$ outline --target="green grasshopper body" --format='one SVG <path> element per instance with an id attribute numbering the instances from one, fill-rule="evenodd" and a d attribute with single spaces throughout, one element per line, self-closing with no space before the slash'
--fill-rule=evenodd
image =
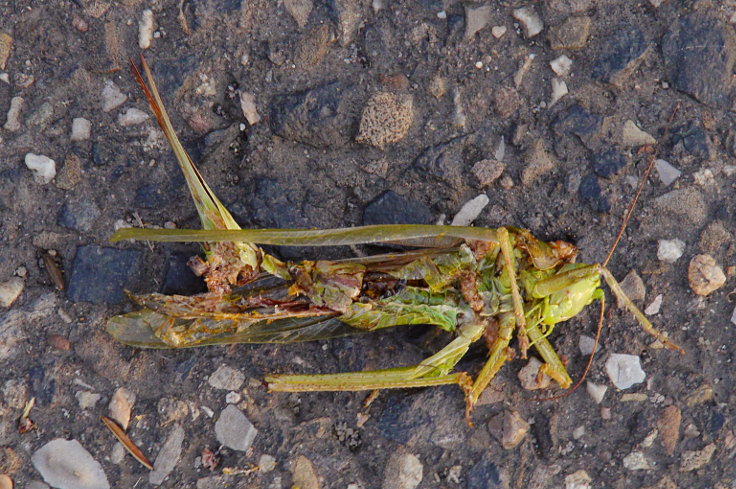
<path id="1" fill-rule="evenodd" d="M 414 366 L 362 372 L 324 375 L 272 375 L 265 377 L 271 391 L 352 391 L 457 384 L 465 391 L 468 414 L 504 362 L 513 356 L 510 344 L 515 333 L 522 358 L 533 346 L 544 361 L 539 374 L 547 374 L 563 388 L 571 387 L 571 379 L 547 337 L 555 325 L 575 316 L 595 299 L 604 300 L 599 277 L 603 276 L 616 296 L 648 332 L 673 349 L 679 349 L 658 332 L 625 295 L 605 266 L 574 263 L 577 250 L 568 242 L 541 242 L 524 229 L 409 225 L 384 225 L 328 230 L 289 229 L 242 230 L 209 188 L 177 138 L 145 61 L 148 87 L 134 65 L 134 73 L 180 163 L 203 224 L 203 230 L 120 229 L 112 240 L 129 239 L 202 242 L 207 259 L 197 259 L 192 269 L 205 277 L 209 292 L 195 296 L 170 296 L 155 294 L 131 296 L 141 310 L 110 318 L 107 329 L 117 340 L 133 346 L 153 348 L 179 348 L 228 343 L 296 342 L 336 337 L 395 326 L 418 324 L 434 325 L 456 335 L 442 350 Z M 413 251 L 335 261 L 308 261 L 285 263 L 261 250 L 260 244 L 310 246 L 354 245 L 370 243 L 388 243 L 422 247 Z M 485 337 L 489 350 L 488 361 L 474 379 L 464 372 L 452 372 L 471 344 Z"/>

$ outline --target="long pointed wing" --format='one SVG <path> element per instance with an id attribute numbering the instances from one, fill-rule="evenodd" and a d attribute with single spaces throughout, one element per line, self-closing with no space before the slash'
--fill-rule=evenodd
<path id="1" fill-rule="evenodd" d="M 420 242 L 419 246 L 443 248 L 456 244 L 458 240 L 476 240 L 498 242 L 495 230 L 486 228 L 474 227 L 419 225 L 373 225 L 367 226 L 323 230 L 315 229 L 259 229 L 221 230 L 151 229 L 125 228 L 117 230 L 110 240 L 114 242 L 127 239 L 131 239 L 166 242 L 214 242 L 245 241 L 261 244 L 292 246 L 333 246 L 384 243 L 409 245 L 413 242 Z"/>
<path id="2" fill-rule="evenodd" d="M 241 229 L 229 212 L 217 198 L 197 169 L 194 163 L 180 142 L 177 136 L 156 86 L 149 67 L 142 55 L 141 62 L 148 84 L 131 60 L 131 67 L 134 77 L 142 89 L 155 116 L 159 125 L 167 138 L 185 177 L 189 189 L 200 217 L 204 229 Z"/>
<path id="3" fill-rule="evenodd" d="M 333 316 L 321 316 L 323 317 L 289 318 L 272 321 L 263 321 L 250 325 L 242 331 L 226 333 L 211 336 L 195 344 L 184 345 L 178 348 L 183 348 L 240 343 L 294 343 L 334 338 L 366 332 L 341 322 Z M 107 331 L 117 340 L 133 347 L 166 349 L 175 348 L 156 337 L 153 332 L 160 327 L 171 321 L 185 322 L 190 320 L 175 319 L 146 309 L 111 318 L 107 324 Z M 219 321 L 202 319 L 196 321 L 209 321 L 214 325 Z"/>

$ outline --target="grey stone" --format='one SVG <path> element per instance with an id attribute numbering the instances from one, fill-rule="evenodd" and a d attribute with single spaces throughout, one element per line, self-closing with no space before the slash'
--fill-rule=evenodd
<path id="1" fill-rule="evenodd" d="M 28 307 L 16 307 L 0 315 L 0 361 L 12 358 L 22 350 L 16 346 L 26 339 L 24 331 L 28 323 L 40 320 L 52 314 L 56 305 L 56 298 L 54 293 L 49 293 L 40 297 Z"/>
<path id="2" fill-rule="evenodd" d="M 95 203 L 88 201 L 79 200 L 75 201 L 69 201 L 65 202 L 59 214 L 57 222 L 61 226 L 81 232 L 87 232 L 91 230 L 97 218 L 101 215 L 101 211 Z"/>
<path id="3" fill-rule="evenodd" d="M 208 382 L 211 386 L 217 389 L 236 391 L 241 387 L 245 379 L 244 374 L 240 371 L 225 365 L 221 365 L 217 370 L 210 375 Z"/>
<path id="4" fill-rule="evenodd" d="M 243 413 L 235 406 L 230 403 L 222 412 L 219 418 L 215 424 L 215 431 L 217 439 L 221 444 L 234 450 L 243 451 L 247 451 L 254 441 L 258 431 Z"/>
<path id="5" fill-rule="evenodd" d="M 555 163 L 550 157 L 545 149 L 543 140 L 541 138 L 534 141 L 524 158 L 527 164 L 522 172 L 521 179 L 523 184 L 528 186 L 535 182 L 535 181 L 555 168 Z"/>
<path id="6" fill-rule="evenodd" d="M 584 176 L 582 179 L 578 188 L 578 192 L 581 199 L 594 210 L 598 212 L 605 213 L 609 212 L 611 208 L 608 198 L 602 194 L 601 188 L 595 175 L 591 173 Z"/>
<path id="7" fill-rule="evenodd" d="M 596 114 L 590 112 L 579 105 L 575 104 L 559 114 L 554 123 L 553 127 L 556 132 L 562 134 L 568 133 L 573 134 L 581 138 L 581 139 L 595 134 L 600 128 L 602 123 L 602 117 Z"/>
<path id="8" fill-rule="evenodd" d="M 626 157 L 622 154 L 614 149 L 608 149 L 608 150 L 597 153 L 593 155 L 593 170 L 595 174 L 601 177 L 607 178 L 617 174 L 626 166 L 627 162 Z"/>
<path id="9" fill-rule="evenodd" d="M 353 122 L 356 118 L 356 108 L 350 99 L 351 88 L 339 82 L 335 82 L 326 85 L 301 92 L 276 97 L 271 104 L 270 123 L 272 130 L 278 135 L 288 140 L 295 141 L 319 148 L 338 148 L 344 146 L 350 142 Z"/>
<path id="10" fill-rule="evenodd" d="M 593 64 L 591 74 L 594 79 L 619 85 L 623 80 L 638 64 L 649 45 L 642 31 L 636 25 L 627 25 L 617 31 L 609 37 L 602 40 L 603 47 L 599 56 Z"/>
<path id="11" fill-rule="evenodd" d="M 410 453 L 402 453 L 397 455 L 390 457 L 387 465 L 384 471 L 384 475 L 382 489 L 415 489 L 423 479 L 423 465 L 416 456 Z"/>
<path id="12" fill-rule="evenodd" d="M 329 0 L 328 5 L 337 22 L 341 46 L 346 47 L 353 41 L 355 34 L 363 17 L 363 6 L 366 2 L 360 2 L 353 0 Z"/>
<path id="13" fill-rule="evenodd" d="M 59 489 L 109 489 L 110 485 L 101 466 L 77 440 L 67 440 L 58 438 L 47 443 L 32 455 L 31 460 L 33 465 L 47 483 Z"/>
<path id="14" fill-rule="evenodd" d="M 685 124 L 675 128 L 672 132 L 672 144 L 676 146 L 681 145 L 682 149 L 688 154 L 697 158 L 706 159 L 712 159 L 716 153 L 714 150 L 703 125 L 700 121 L 691 120 Z"/>
<path id="15" fill-rule="evenodd" d="M 624 124 L 622 131 L 621 144 L 626 147 L 634 147 L 646 145 L 653 145 L 657 143 L 655 138 L 640 128 L 632 120 L 627 120 Z"/>
<path id="16" fill-rule="evenodd" d="M 69 299 L 75 302 L 109 303 L 116 304 L 121 302 L 125 299 L 123 291 L 140 271 L 140 252 L 136 250 L 124 250 L 90 245 L 78 246 L 72 267 L 67 294 Z"/>
<path id="17" fill-rule="evenodd" d="M 662 52 L 670 80 L 674 87 L 692 96 L 701 102 L 718 108 L 729 108 L 731 104 L 732 77 L 736 56 L 736 37 L 731 26 L 726 24 L 706 10 L 702 10 L 680 17 L 665 35 L 662 44 Z"/>
<path id="18" fill-rule="evenodd" d="M 501 477 L 498 466 L 495 463 L 484 456 L 469 469 L 466 476 L 466 489 L 494 489 L 503 487 Z"/>
<path id="19" fill-rule="evenodd" d="M 465 203 L 453 218 L 451 225 L 456 226 L 469 226 L 480 214 L 488 204 L 490 200 L 487 195 L 483 193 Z"/>
<path id="20" fill-rule="evenodd" d="M 468 40 L 473 38 L 475 34 L 485 27 L 490 22 L 492 11 L 491 5 L 465 5 L 465 38 Z"/>
<path id="21" fill-rule="evenodd" d="M 185 436 L 185 432 L 181 426 L 176 425 L 169 434 L 165 441 L 154 462 L 154 470 L 149 473 L 149 482 L 154 485 L 158 485 L 162 484 L 166 477 L 172 472 L 179 460 L 182 450 L 182 446 Z"/>
<path id="22" fill-rule="evenodd" d="M 466 156 L 471 153 L 471 139 L 467 137 L 459 137 L 427 148 L 417 157 L 413 163 L 414 169 L 424 175 L 435 178 L 439 180 L 453 188 L 459 188 L 463 186 L 467 178 L 466 163 Z M 477 157 L 470 161 L 477 161 Z"/>
<path id="23" fill-rule="evenodd" d="M 371 202 L 366 207 L 363 214 L 363 225 L 386 224 L 430 224 L 433 220 L 433 214 L 429 208 L 418 202 L 401 196 L 392 191 L 386 191 Z"/>
<path id="24" fill-rule="evenodd" d="M 681 189 L 673 190 L 659 197 L 654 200 L 655 208 L 666 215 L 674 215 L 685 219 L 689 224 L 699 224 L 704 222 L 707 216 L 708 208 L 703 195 L 695 189 L 691 187 Z"/>
<path id="25" fill-rule="evenodd" d="M 304 28 L 308 21 L 309 16 L 313 8 L 313 4 L 312 0 L 284 0 L 284 6 L 300 28 Z"/>
<path id="26" fill-rule="evenodd" d="M 562 24 L 550 28 L 548 35 L 551 48 L 555 50 L 569 49 L 571 50 L 582 49 L 585 45 L 590 35 L 592 20 L 586 16 L 578 17 L 574 16 L 566 19 Z"/>

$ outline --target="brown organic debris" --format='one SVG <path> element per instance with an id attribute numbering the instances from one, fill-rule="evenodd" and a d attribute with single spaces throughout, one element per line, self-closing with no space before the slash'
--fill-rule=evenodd
<path id="1" fill-rule="evenodd" d="M 140 463 L 149 470 L 153 470 L 153 465 L 142 452 L 115 421 L 105 416 L 99 416 L 102 421 L 130 454 Z"/>
<path id="2" fill-rule="evenodd" d="M 214 452 L 207 447 L 205 447 L 201 453 L 202 466 L 211 471 L 216 470 L 220 462 L 220 458 L 216 452 Z"/>
<path id="3" fill-rule="evenodd" d="M 30 412 L 35 404 L 35 397 L 32 397 L 26 404 L 19 419 L 18 426 L 18 430 L 20 434 L 24 434 L 37 428 L 37 426 L 30 418 Z"/>

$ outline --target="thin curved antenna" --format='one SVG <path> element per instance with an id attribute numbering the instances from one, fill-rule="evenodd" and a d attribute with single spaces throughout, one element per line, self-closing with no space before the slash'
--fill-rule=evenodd
<path id="1" fill-rule="evenodd" d="M 602 264 L 603 267 L 606 267 L 612 256 L 628 224 L 636 204 L 646 182 L 656 162 L 655 155 L 652 155 L 648 164 L 639 182 L 638 188 L 632 201 L 630 204 L 621 226 L 615 240 Z"/>
<path id="2" fill-rule="evenodd" d="M 635 195 L 629 207 L 617 236 L 602 265 L 605 268 L 610 260 L 627 226 L 644 185 L 652 170 L 656 161 L 657 151 L 655 150 L 651 156 L 647 166 L 641 178 Z M 662 139 L 666 139 L 669 134 L 672 122 L 679 108 L 680 103 L 677 102 L 674 107 L 667 124 Z"/>

